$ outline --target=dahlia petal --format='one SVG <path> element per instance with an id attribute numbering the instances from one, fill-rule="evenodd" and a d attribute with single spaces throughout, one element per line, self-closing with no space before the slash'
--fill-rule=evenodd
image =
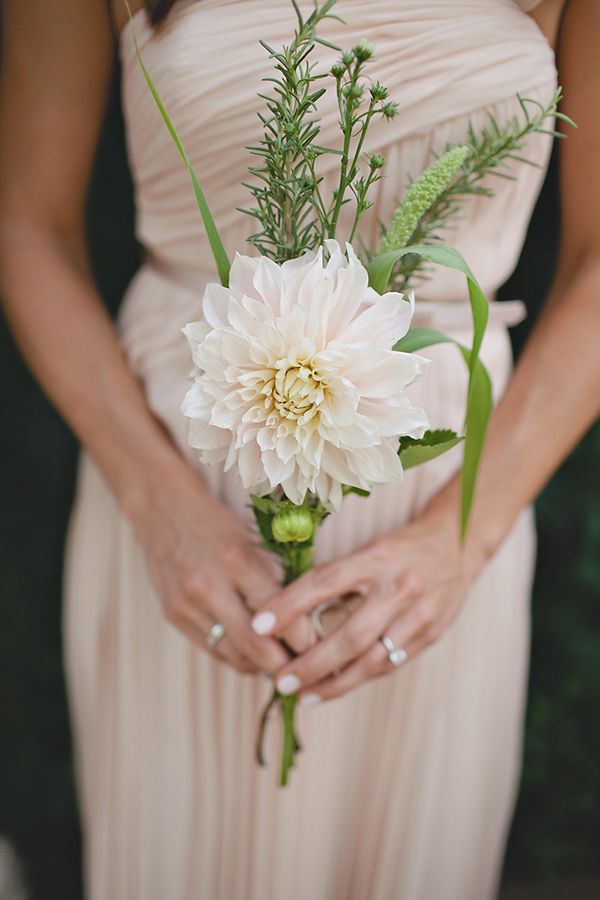
<path id="1" fill-rule="evenodd" d="M 261 261 L 262 257 L 251 257 L 236 252 L 230 269 L 229 278 L 229 289 L 230 294 L 239 298 L 244 295 L 263 301 L 262 293 L 256 289 L 254 285 L 254 277 Z"/>
<path id="2" fill-rule="evenodd" d="M 413 312 L 411 304 L 404 299 L 404 295 L 390 292 L 382 296 L 379 301 L 366 308 L 349 323 L 345 325 L 340 324 L 338 332 L 338 340 L 345 343 L 350 344 L 355 341 L 368 339 L 383 349 L 391 349 L 396 342 L 406 334 L 410 326 Z"/>
<path id="3" fill-rule="evenodd" d="M 212 328 L 217 329 L 228 327 L 227 311 L 231 296 L 230 291 L 226 288 L 219 284 L 213 283 L 209 283 L 205 289 L 202 302 L 202 308 L 205 320 Z"/>

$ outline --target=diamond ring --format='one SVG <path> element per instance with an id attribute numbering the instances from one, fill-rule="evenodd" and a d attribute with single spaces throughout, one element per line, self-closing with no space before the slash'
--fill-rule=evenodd
<path id="1" fill-rule="evenodd" d="M 382 635 L 379 639 L 383 645 L 387 653 L 389 661 L 396 667 L 401 665 L 407 658 L 408 654 L 403 648 L 397 647 L 389 635 Z"/>
<path id="2" fill-rule="evenodd" d="M 209 647 L 215 647 L 220 640 L 225 636 L 226 630 L 223 624 L 216 622 L 211 628 L 207 636 L 206 640 Z"/>

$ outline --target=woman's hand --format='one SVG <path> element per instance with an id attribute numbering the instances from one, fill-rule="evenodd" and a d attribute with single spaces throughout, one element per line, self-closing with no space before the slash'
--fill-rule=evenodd
<path id="1" fill-rule="evenodd" d="M 312 648 L 284 666 L 277 674 L 277 688 L 283 694 L 300 691 L 305 703 L 337 697 L 373 678 L 395 671 L 379 638 L 388 634 L 396 646 L 405 650 L 409 661 L 439 638 L 460 610 L 475 570 L 467 564 L 458 540 L 458 515 L 454 508 L 451 514 L 424 515 L 406 527 L 371 542 L 354 553 L 314 569 L 270 599 L 252 623 L 258 633 L 277 634 L 321 602 L 351 594 L 361 594 L 363 601 L 343 625 Z"/>
<path id="2" fill-rule="evenodd" d="M 188 475 L 180 469 L 175 479 L 158 487 L 151 498 L 128 513 L 144 551 L 149 572 L 162 604 L 165 617 L 202 649 L 210 652 L 243 673 L 275 673 L 292 657 L 276 639 L 257 636 L 250 625 L 252 614 L 280 589 L 277 574 L 267 553 L 254 546 L 253 537 L 232 511 L 210 494 L 196 474 L 190 469 Z M 282 636 L 297 653 L 305 648 L 313 641 L 312 627 L 306 618 L 297 620 Z M 212 649 L 207 645 L 207 635 L 215 622 L 225 625 L 226 634 Z"/>

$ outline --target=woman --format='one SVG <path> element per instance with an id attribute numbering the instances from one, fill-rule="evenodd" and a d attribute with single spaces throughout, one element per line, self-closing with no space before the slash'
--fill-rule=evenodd
<path id="1" fill-rule="evenodd" d="M 179 328 L 198 315 L 202 287 L 215 276 L 186 174 L 140 76 L 134 53 L 133 34 L 201 176 L 229 251 L 243 250 L 249 222 L 234 210 L 247 202 L 241 183 L 248 161 L 243 146 L 256 138 L 255 95 L 269 67 L 259 37 L 278 47 L 289 38 L 295 21 L 290 5 L 272 0 L 182 0 L 150 3 L 155 29 L 138 2 L 131 25 L 119 0 L 108 10 L 100 0 L 7 0 L 1 125 L 1 290 L 14 332 L 30 365 L 85 447 L 68 543 L 65 648 L 85 842 L 85 885 L 89 900 L 331 900 L 484 900 L 495 896 L 519 770 L 528 656 L 529 598 L 534 542 L 529 505 L 597 413 L 600 379 L 597 361 L 600 191 L 597 178 L 600 8 L 593 0 L 572 0 L 562 22 L 559 78 L 566 92 L 565 109 L 579 124 L 562 151 L 563 238 L 554 285 L 541 318 L 513 374 L 507 332 L 515 307 L 495 307 L 483 350 L 497 397 L 467 546 L 458 547 L 457 458 L 451 454 L 408 474 L 404 485 L 345 500 L 343 513 L 326 521 L 319 538 L 320 566 L 282 593 L 270 563 L 254 546 L 243 492 L 233 478 L 194 463 L 179 408 L 191 364 Z M 339 10 L 349 24 L 329 23 L 322 34 L 346 47 L 367 36 L 378 49 L 370 72 L 388 85 L 401 113 L 388 128 L 374 128 L 370 144 L 389 159 L 376 201 L 377 218 L 388 218 L 409 174 L 417 174 L 446 143 L 463 140 L 468 120 L 481 127 L 490 111 L 501 121 L 518 112 L 516 92 L 547 102 L 556 84 L 555 55 L 562 0 L 344 1 Z M 148 257 L 127 292 L 116 334 L 95 291 L 86 261 L 82 221 L 85 195 L 112 64 L 111 20 L 119 35 L 129 155 L 136 188 L 137 230 Z M 515 164 L 516 181 L 497 182 L 494 200 L 480 198 L 469 205 L 451 241 L 466 254 L 490 298 L 515 265 L 548 157 L 549 139 L 536 134 L 526 153 L 542 170 Z M 263 674 L 306 698 L 299 725 L 306 748 L 287 791 L 275 788 L 276 729 L 269 735 L 269 769 L 257 769 L 253 755 L 255 721 L 270 688 Z M 466 381 L 460 359 L 444 347 L 431 350 L 432 365 L 413 393 L 435 424 L 460 426 Z M 463 285 L 439 271 L 424 287 L 431 322 L 468 341 Z M 321 601 L 356 591 L 363 596 L 360 606 L 323 639 L 316 639 L 308 613 Z M 385 631 L 409 657 L 396 671 L 378 639 Z M 323 140 L 335 139 L 335 109 L 324 101 Z M 206 636 L 216 622 L 225 624 L 226 636 L 209 648 Z"/>

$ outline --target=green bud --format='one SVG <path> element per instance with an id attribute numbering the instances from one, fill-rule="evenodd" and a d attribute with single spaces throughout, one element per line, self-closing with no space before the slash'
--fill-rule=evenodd
<path id="1" fill-rule="evenodd" d="M 374 52 L 374 46 L 365 39 L 362 39 L 353 49 L 355 57 L 359 62 L 363 62 L 371 58 Z"/>
<path id="2" fill-rule="evenodd" d="M 370 93 L 373 101 L 383 101 L 387 99 L 389 93 L 387 88 L 378 82 L 370 87 Z"/>
<path id="3" fill-rule="evenodd" d="M 330 71 L 333 76 L 338 79 L 343 77 L 346 71 L 346 67 L 343 63 L 339 62 L 333 65 Z"/>
<path id="4" fill-rule="evenodd" d="M 305 507 L 293 507 L 279 510 L 272 519 L 271 528 L 273 537 L 278 543 L 301 542 L 306 542 L 312 538 L 314 530 L 314 525 L 312 516 L 309 510 Z"/>
<path id="5" fill-rule="evenodd" d="M 385 164 L 385 158 L 379 154 L 374 154 L 369 158 L 369 163 L 371 170 L 377 170 L 383 168 Z"/>
<path id="6" fill-rule="evenodd" d="M 351 98 L 357 100 L 361 98 L 363 94 L 363 87 L 356 83 L 348 83 L 343 87 L 342 91 L 343 95 L 347 98 Z"/>
<path id="7" fill-rule="evenodd" d="M 393 102 L 388 102 L 382 106 L 381 111 L 386 118 L 390 120 L 396 116 L 398 112 L 398 105 Z"/>
<path id="8" fill-rule="evenodd" d="M 341 59 L 342 63 L 346 68 L 350 66 L 354 61 L 354 51 L 348 51 L 342 54 Z"/>
<path id="9" fill-rule="evenodd" d="M 385 236 L 376 252 L 379 254 L 402 248 L 408 244 L 421 218 L 433 204 L 444 192 L 454 180 L 469 154 L 470 150 L 469 146 L 458 146 L 449 150 L 433 163 L 411 186 L 393 216 Z"/>

